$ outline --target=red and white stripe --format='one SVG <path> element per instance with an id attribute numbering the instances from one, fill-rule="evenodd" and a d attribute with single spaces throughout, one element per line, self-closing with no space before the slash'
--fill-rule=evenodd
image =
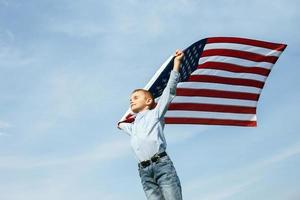
<path id="1" fill-rule="evenodd" d="M 216 37 L 214 38 L 208 38 L 205 46 L 198 63 L 198 68 L 194 71 L 186 82 L 178 83 L 176 96 L 170 105 L 165 117 L 166 123 L 173 124 L 196 124 L 219 125 L 248 126 L 257 126 L 256 108 L 258 100 L 266 80 L 273 66 L 287 45 L 279 44 L 249 39 L 228 37 Z"/>

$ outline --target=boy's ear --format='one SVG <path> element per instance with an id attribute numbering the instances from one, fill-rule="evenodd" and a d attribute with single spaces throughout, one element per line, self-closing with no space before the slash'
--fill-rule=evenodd
<path id="1" fill-rule="evenodd" d="M 153 100 L 151 98 L 147 98 L 146 100 L 146 104 L 149 105 L 151 105 Z"/>

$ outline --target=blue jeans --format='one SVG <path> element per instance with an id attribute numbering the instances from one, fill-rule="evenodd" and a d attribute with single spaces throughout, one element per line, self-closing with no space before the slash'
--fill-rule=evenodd
<path id="1" fill-rule="evenodd" d="M 148 167 L 144 168 L 139 167 L 139 173 L 145 194 L 146 194 L 148 200 L 182 200 L 182 194 L 180 181 L 178 177 L 175 169 L 171 160 L 168 155 L 161 158 L 155 163 L 151 163 Z"/>

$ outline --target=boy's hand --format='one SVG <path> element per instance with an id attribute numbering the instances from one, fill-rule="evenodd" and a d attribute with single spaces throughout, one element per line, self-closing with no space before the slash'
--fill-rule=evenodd
<path id="1" fill-rule="evenodd" d="M 182 59 L 183 59 L 184 55 L 183 51 L 179 50 L 176 50 L 175 55 L 174 61 L 174 65 L 173 70 L 179 72 L 180 67 Z"/>
<path id="2" fill-rule="evenodd" d="M 176 50 L 175 55 L 175 60 L 181 62 L 182 59 L 184 55 L 183 51 L 179 50 Z"/>

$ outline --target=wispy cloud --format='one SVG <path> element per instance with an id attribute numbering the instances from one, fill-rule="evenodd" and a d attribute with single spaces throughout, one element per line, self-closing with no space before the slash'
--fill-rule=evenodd
<path id="1" fill-rule="evenodd" d="M 3 6 L 8 6 L 9 5 L 8 0 L 0 0 L 0 4 L 5 5 Z"/>
<path id="2" fill-rule="evenodd" d="M 264 176 L 265 170 L 270 168 L 273 165 L 279 162 L 283 162 L 292 157 L 300 154 L 300 144 L 294 144 L 269 157 L 265 158 L 264 160 L 260 160 L 254 163 L 247 166 L 235 169 L 231 171 L 226 172 L 222 174 L 218 174 L 215 176 L 205 180 L 201 179 L 195 179 L 190 181 L 185 184 L 185 188 L 186 192 L 195 195 L 193 196 L 201 197 L 201 199 L 214 200 L 221 200 L 230 199 L 230 197 L 245 190 L 249 186 L 260 181 Z"/>
<path id="3" fill-rule="evenodd" d="M 15 37 L 13 33 L 8 29 L 0 29 L 0 43 L 2 48 L 3 46 L 3 45 L 12 43 L 15 39 Z"/>
<path id="4" fill-rule="evenodd" d="M 11 127 L 13 126 L 9 123 L 4 121 L 2 121 L 0 119 L 0 136 L 7 136 L 11 134 L 7 133 L 6 129 L 10 128 Z"/>
<path id="5" fill-rule="evenodd" d="M 109 27 L 106 25 L 89 20 L 77 20 L 71 19 L 68 21 L 60 21 L 52 20 L 48 26 L 49 31 L 53 32 L 58 33 L 64 34 L 71 37 L 88 38 L 98 36 L 109 32 Z"/>
<path id="6" fill-rule="evenodd" d="M 260 161 L 253 165 L 252 168 L 258 169 L 268 167 L 269 165 L 276 164 L 276 163 L 284 161 L 290 158 L 299 154 L 300 154 L 300 144 L 296 144 L 290 146 L 285 149 L 282 150 L 276 154 L 275 154 L 270 157 Z"/>
<path id="7" fill-rule="evenodd" d="M 248 187 L 255 183 L 257 180 L 252 178 L 252 180 L 244 182 L 237 184 L 230 185 L 220 189 L 221 190 L 216 190 L 210 193 L 206 194 L 202 195 L 204 196 L 199 196 L 193 200 L 201 199 L 206 200 L 222 200 L 231 199 L 231 197 L 247 189 L 247 187 Z"/>
<path id="8" fill-rule="evenodd" d="M 3 121 L 0 120 L 0 129 L 8 128 L 12 126 L 10 123 Z"/>
<path id="9" fill-rule="evenodd" d="M 28 53 L 30 52 L 26 52 L 16 44 L 15 43 L 15 36 L 14 32 L 8 29 L 0 29 L 0 63 L 1 67 L 18 67 L 30 64 L 37 60 L 33 56 Z"/>
<path id="10" fill-rule="evenodd" d="M 0 132 L 0 136 L 9 136 L 10 134 L 4 132 Z"/>
<path id="11" fill-rule="evenodd" d="M 171 16 L 178 15 L 182 16 L 185 15 L 191 15 L 191 11 L 196 11 L 194 1 L 182 0 L 174 2 L 159 1 L 154 4 L 149 2 L 132 0 L 127 2 L 119 1 L 113 1 L 113 3 L 95 3 L 99 9 L 92 8 L 87 5 L 84 9 L 80 3 L 76 3 L 71 7 L 66 3 L 66 7 L 73 12 L 77 14 L 64 15 L 63 21 L 59 16 L 51 18 L 45 28 L 49 30 L 50 32 L 61 33 L 71 37 L 76 37 L 85 38 L 99 36 L 106 34 L 110 35 L 112 34 L 116 37 L 122 37 L 122 35 L 129 35 L 153 37 L 160 35 L 169 30 L 170 27 L 176 26 Z M 106 18 L 110 18 L 109 23 L 101 18 L 96 18 L 94 17 L 99 10 Z M 78 15 L 78 11 L 85 14 Z M 87 11 L 86 8 L 90 8 Z"/>
<path id="12" fill-rule="evenodd" d="M 32 169 L 36 168 L 59 167 L 66 167 L 76 165 L 76 166 L 80 165 L 84 167 L 85 165 L 89 165 L 91 163 L 111 162 L 124 156 L 129 155 L 129 146 L 127 140 L 118 139 L 98 145 L 88 151 L 84 152 L 74 155 L 53 158 L 49 157 L 48 158 L 44 156 L 40 157 L 27 157 L 23 155 L 17 156 L 2 156 L 0 159 L 0 168 L 5 169 Z"/>
<path id="13" fill-rule="evenodd" d="M 185 142 L 192 139 L 197 136 L 209 129 L 209 126 L 197 126 L 197 127 L 195 132 L 195 129 L 192 131 L 186 129 L 185 126 L 171 125 L 167 125 L 166 127 L 165 134 L 167 141 L 167 143 L 172 145 L 175 144 Z"/>
<path id="14" fill-rule="evenodd" d="M 88 198 L 90 199 L 117 200 L 121 200 L 122 196 L 110 190 L 106 190 L 105 185 L 100 185 L 96 190 L 92 190 L 87 187 L 79 185 L 78 174 L 74 173 L 73 176 L 68 176 L 56 177 L 52 178 L 50 177 L 46 179 L 34 181 L 35 180 L 26 181 L 26 183 L 20 183 L 6 184 L 1 186 L 0 190 L 2 199 L 19 200 L 41 200 L 39 199 L 48 200 L 54 200 L 52 199 L 61 200 L 71 199 L 74 200 L 80 200 Z"/>
<path id="15" fill-rule="evenodd" d="M 128 141 L 121 137 L 122 138 L 104 142 L 83 152 L 67 156 L 61 156 L 57 155 L 53 156 L 26 156 L 22 155 L 16 156 L 0 156 L 0 168 L 2 172 L 7 171 L 14 174 L 25 174 L 38 174 L 31 176 L 30 181 L 22 176 L 17 178 L 16 181 L 11 182 L 11 178 L 7 183 L 0 181 L 1 186 L 0 190 L 2 198 L 15 200 L 26 199 L 36 200 L 41 199 L 49 200 L 56 199 L 60 200 L 67 199 L 81 200 L 90 197 L 90 199 L 95 199 L 97 198 L 111 200 L 122 199 L 121 195 L 113 192 L 107 188 L 104 181 L 97 182 L 98 186 L 97 190 L 89 187 L 90 179 L 93 179 L 93 176 L 98 177 L 108 174 L 104 171 L 102 171 L 102 166 L 112 168 L 116 160 L 121 159 L 129 155 L 130 151 Z M 94 169 L 97 169 L 97 174 L 93 174 Z M 17 193 L 13 192 L 18 189 Z"/>

